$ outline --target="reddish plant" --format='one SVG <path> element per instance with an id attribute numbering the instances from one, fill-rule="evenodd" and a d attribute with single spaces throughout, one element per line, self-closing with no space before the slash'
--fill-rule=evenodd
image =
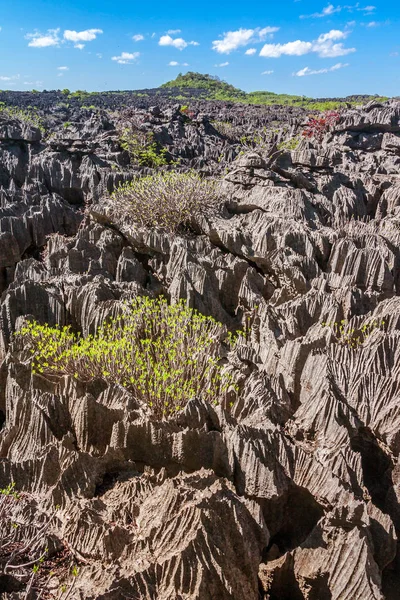
<path id="1" fill-rule="evenodd" d="M 183 106 L 182 108 L 181 106 L 180 112 L 192 120 L 196 117 L 196 113 L 187 106 Z"/>
<path id="2" fill-rule="evenodd" d="M 303 136 L 309 138 L 314 138 L 321 141 L 325 133 L 338 121 L 340 117 L 340 113 L 336 111 L 330 111 L 325 113 L 319 117 L 311 117 L 302 133 Z"/>

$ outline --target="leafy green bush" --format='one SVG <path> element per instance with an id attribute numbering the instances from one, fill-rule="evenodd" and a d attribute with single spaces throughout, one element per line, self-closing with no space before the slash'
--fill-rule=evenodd
<path id="1" fill-rule="evenodd" d="M 70 93 L 69 96 L 73 98 L 77 98 L 81 100 L 83 100 L 90 96 L 90 92 L 88 92 L 85 90 L 77 90 L 75 91 Z"/>
<path id="2" fill-rule="evenodd" d="M 45 130 L 43 123 L 40 117 L 34 109 L 28 110 L 21 109 L 17 107 L 13 106 L 6 105 L 4 102 L 0 102 L 0 114 L 8 119 L 15 119 L 23 123 L 39 128 L 43 133 Z"/>
<path id="3" fill-rule="evenodd" d="M 263 127 L 254 132 L 245 134 L 240 137 L 240 143 L 242 147 L 242 153 L 248 151 L 253 151 L 257 152 L 261 154 L 268 154 L 273 146 L 273 144 L 275 137 L 276 131 L 267 127 Z"/>
<path id="4" fill-rule="evenodd" d="M 152 132 L 146 133 L 139 131 L 141 130 L 133 131 L 127 128 L 122 131 L 120 138 L 120 146 L 129 153 L 132 162 L 135 162 L 142 166 L 154 167 L 158 167 L 166 165 L 168 161 L 166 156 L 167 152 L 164 148 L 160 148 L 155 140 Z"/>
<path id="5" fill-rule="evenodd" d="M 300 136 L 294 136 L 281 142 L 277 144 L 277 148 L 278 150 L 287 151 L 293 151 L 297 149 L 300 143 Z"/>
<path id="6" fill-rule="evenodd" d="M 146 403 L 158 419 L 175 413 L 192 397 L 200 395 L 216 403 L 225 397 L 228 391 L 237 391 L 232 378 L 220 365 L 224 342 L 228 348 L 235 344 L 233 337 L 226 334 L 225 328 L 211 317 L 207 317 L 187 307 L 183 301 L 170 306 L 165 299 L 152 299 L 137 296 L 123 314 L 100 327 L 95 335 L 83 338 L 72 333 L 68 327 L 60 328 L 31 322 L 18 333 L 30 347 L 33 355 L 32 372 L 51 377 L 69 374 L 84 382 L 97 378 L 120 384 L 133 393 L 135 397 Z"/>
<path id="7" fill-rule="evenodd" d="M 117 188 L 112 195 L 114 202 L 114 207 L 116 215 L 125 215 L 139 226 L 160 228 L 172 233 L 188 228 L 197 216 L 215 214 L 220 206 L 220 195 L 218 182 L 211 179 L 203 179 L 195 170 L 184 173 L 168 171 L 136 179 Z"/>

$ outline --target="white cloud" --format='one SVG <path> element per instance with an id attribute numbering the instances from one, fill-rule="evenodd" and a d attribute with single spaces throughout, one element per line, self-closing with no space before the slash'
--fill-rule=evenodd
<path id="1" fill-rule="evenodd" d="M 0 81 L 7 82 L 15 81 L 20 79 L 20 75 L 18 73 L 17 75 L 7 76 L 0 76 Z"/>
<path id="2" fill-rule="evenodd" d="M 100 59 L 104 58 L 103 57 L 103 54 L 101 53 L 96 53 L 96 57 Z"/>
<path id="3" fill-rule="evenodd" d="M 383 22 L 373 21 L 369 22 L 365 24 L 363 23 L 361 23 L 361 25 L 365 25 L 368 28 L 373 28 L 388 25 L 391 23 L 389 22 L 391 21 L 387 20 Z"/>
<path id="4" fill-rule="evenodd" d="M 269 75 L 274 73 L 274 71 L 272 70 L 267 70 L 261 73 L 263 75 Z"/>
<path id="5" fill-rule="evenodd" d="M 277 27 L 272 27 L 268 26 L 259 30 L 257 29 L 255 30 L 258 35 L 259 40 L 264 42 L 267 37 L 273 37 L 273 34 L 277 32 L 281 28 Z"/>
<path id="6" fill-rule="evenodd" d="M 354 5 L 334 6 L 333 4 L 329 4 L 319 13 L 315 13 L 308 15 L 300 15 L 300 19 L 311 18 L 322 18 L 331 16 L 336 13 L 339 13 L 343 11 L 350 12 L 356 11 L 363 12 L 366 14 L 370 14 L 375 11 L 376 7 L 371 5 L 364 7 L 360 7 L 358 3 Z"/>
<path id="7" fill-rule="evenodd" d="M 138 42 L 144 40 L 144 36 L 141 34 L 136 34 L 132 36 L 132 40 L 136 42 Z"/>
<path id="8" fill-rule="evenodd" d="M 376 10 L 376 7 L 372 5 L 369 5 L 369 6 L 358 8 L 360 7 L 355 8 L 359 11 L 365 12 L 365 14 L 370 14 Z"/>
<path id="9" fill-rule="evenodd" d="M 338 30 L 331 30 L 330 32 L 320 35 L 316 41 L 308 42 L 298 40 L 284 44 L 265 44 L 260 52 L 260 56 L 270 58 L 278 58 L 283 55 L 300 56 L 313 52 L 323 58 L 343 56 L 356 51 L 356 48 L 345 48 L 342 43 L 334 43 L 335 41 L 346 38 L 349 33 Z"/>
<path id="10" fill-rule="evenodd" d="M 177 66 L 180 64 L 176 61 L 170 61 L 168 64 L 168 66 Z"/>
<path id="11" fill-rule="evenodd" d="M 342 7 L 340 6 L 335 6 L 331 4 L 328 5 L 328 6 L 323 9 L 321 13 L 314 13 L 310 15 L 300 15 L 301 20 L 302 19 L 309 18 L 321 18 L 333 15 L 333 14 L 338 13 L 342 11 Z"/>
<path id="12" fill-rule="evenodd" d="M 293 76 L 301 77 L 311 75 L 325 74 L 326 73 L 335 71 L 346 67 L 350 65 L 348 63 L 344 64 L 341 63 L 337 63 L 331 67 L 315 70 L 313 70 L 308 67 L 306 67 L 302 69 L 297 72 L 293 73 Z"/>
<path id="13" fill-rule="evenodd" d="M 28 44 L 29 47 L 43 48 L 53 46 L 58 46 L 60 42 L 59 34 L 60 30 L 59 28 L 55 29 L 50 29 L 44 34 L 39 33 L 41 32 L 36 31 L 33 33 L 29 33 L 25 35 L 25 39 L 30 40 Z"/>
<path id="14" fill-rule="evenodd" d="M 343 56 L 356 51 L 355 48 L 345 48 L 342 43 L 332 43 L 335 41 L 344 39 L 348 36 L 349 32 L 345 32 L 338 30 L 331 30 L 330 32 L 320 35 L 313 45 L 313 52 L 316 52 L 319 56 L 323 58 Z"/>
<path id="15" fill-rule="evenodd" d="M 228 66 L 229 64 L 229 62 L 223 62 L 225 63 L 216 64 L 213 66 L 219 68 Z"/>
<path id="16" fill-rule="evenodd" d="M 324 16 L 328 16 L 341 11 L 341 7 L 340 6 L 334 7 L 334 5 L 330 4 L 328 6 L 323 9 L 322 14 Z"/>
<path id="17" fill-rule="evenodd" d="M 68 71 L 69 69 L 69 67 L 67 66 L 61 66 L 57 68 L 60 71 Z"/>
<path id="18" fill-rule="evenodd" d="M 167 34 L 171 35 L 175 35 L 181 33 L 181 30 L 179 29 L 171 29 L 167 31 Z"/>
<path id="19" fill-rule="evenodd" d="M 261 50 L 259 55 L 263 57 L 272 58 L 277 58 L 283 55 L 293 55 L 300 56 L 308 53 L 312 51 L 312 43 L 296 40 L 296 41 L 285 43 L 287 44 L 265 44 Z"/>
<path id="20" fill-rule="evenodd" d="M 250 49 L 246 50 L 245 54 L 248 55 L 253 55 L 257 52 L 256 48 L 248 48 Z"/>
<path id="21" fill-rule="evenodd" d="M 189 45 L 197 46 L 200 44 L 197 42 L 193 41 L 187 42 L 182 38 L 173 38 L 169 35 L 165 35 L 160 37 L 160 39 L 158 43 L 160 46 L 171 46 L 176 48 L 180 50 L 182 50 L 188 46 Z"/>
<path id="22" fill-rule="evenodd" d="M 222 39 L 212 41 L 212 49 L 223 54 L 228 54 L 233 51 L 250 43 L 254 43 L 264 41 L 268 36 L 272 37 L 273 33 L 277 32 L 280 29 L 277 27 L 267 27 L 263 28 L 247 29 L 241 28 L 238 30 L 224 33 Z"/>
<path id="23" fill-rule="evenodd" d="M 81 50 L 83 50 L 85 48 L 85 44 L 80 43 L 76 43 L 75 45 L 74 43 L 74 48 Z"/>
<path id="24" fill-rule="evenodd" d="M 73 30 L 65 30 L 63 36 L 65 40 L 77 43 L 78 42 L 87 42 L 95 40 L 98 35 L 104 32 L 100 29 L 89 29 L 82 31 L 78 32 Z"/>
<path id="25" fill-rule="evenodd" d="M 130 53 L 126 52 L 122 52 L 121 55 L 112 57 L 111 61 L 112 60 L 115 61 L 120 64 L 132 64 L 132 61 L 136 61 L 140 55 L 140 53 L 138 52 Z"/>
<path id="26" fill-rule="evenodd" d="M 9 88 L 7 87 L 12 87 L 16 85 L 17 81 L 20 80 L 20 76 L 21 75 L 17 74 L 16 75 L 6 76 L 0 76 L 0 81 L 3 86 Z"/>
<path id="27" fill-rule="evenodd" d="M 320 43 L 324 43 L 328 41 L 329 40 L 335 40 L 344 39 L 347 37 L 348 33 L 340 30 L 332 30 L 327 33 L 319 35 L 317 42 Z"/>

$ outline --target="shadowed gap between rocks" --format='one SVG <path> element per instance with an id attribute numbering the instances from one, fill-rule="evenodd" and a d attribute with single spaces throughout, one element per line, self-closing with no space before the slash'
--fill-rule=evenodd
<path id="1" fill-rule="evenodd" d="M 359 429 L 357 434 L 351 438 L 351 449 L 361 454 L 361 463 L 364 482 L 373 503 L 383 512 L 387 512 L 386 507 L 386 501 L 387 495 L 393 484 L 391 474 L 393 469 L 393 465 L 391 459 L 378 444 L 377 440 L 369 429 L 365 427 Z"/>
<path id="2" fill-rule="evenodd" d="M 282 561 L 276 561 L 276 565 L 263 566 L 260 570 L 259 579 L 259 589 L 260 599 L 265 600 L 332 600 L 332 594 L 328 585 L 329 573 L 320 573 L 314 578 L 306 578 L 296 579 L 294 571 L 294 557 L 288 553 Z"/>
<path id="3" fill-rule="evenodd" d="M 395 558 L 382 572 L 382 589 L 385 599 L 386 600 L 398 600 L 399 596 L 400 584 L 400 541 L 397 544 L 397 553 Z"/>
<path id="4" fill-rule="evenodd" d="M 286 494 L 275 499 L 262 502 L 262 509 L 267 526 L 271 534 L 269 545 L 264 550 L 262 558 L 264 562 L 275 559 L 286 552 L 294 549 L 304 542 L 307 538 L 324 513 L 323 509 L 313 497 L 308 490 L 293 485 L 289 489 Z"/>

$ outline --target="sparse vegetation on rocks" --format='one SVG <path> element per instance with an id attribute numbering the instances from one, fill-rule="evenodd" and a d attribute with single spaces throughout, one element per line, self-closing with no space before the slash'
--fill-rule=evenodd
<path id="1" fill-rule="evenodd" d="M 123 130 L 120 139 L 120 144 L 122 148 L 128 152 L 133 164 L 139 164 L 140 166 L 155 167 L 160 167 L 165 165 L 169 162 L 166 157 L 167 153 L 165 149 L 160 147 L 155 140 L 153 133 L 149 132 L 146 133 L 139 130 L 134 130 L 127 128 Z"/>
<path id="2" fill-rule="evenodd" d="M 303 136 L 307 138 L 314 138 L 321 141 L 326 132 L 328 132 L 340 118 L 340 113 L 337 111 L 329 111 L 317 117 L 313 116 L 310 117 L 302 133 Z"/>
<path id="3" fill-rule="evenodd" d="M 35 107 L 50 136 L 5 114 L 0 121 L 0 600 L 172 600 L 261 600 L 274 599 L 397 600 L 400 587 L 399 515 L 400 275 L 400 101 L 384 102 L 353 97 L 334 123 L 292 99 L 262 94 L 271 105 L 250 105 L 249 93 L 241 101 L 203 100 L 222 90 L 217 81 L 213 91 L 206 86 L 105 93 L 0 92 L 0 99 L 25 111 Z M 151 134 L 156 156 L 165 148 L 168 165 L 142 164 L 120 145 L 123 130 Z M 310 136 L 301 134 L 309 117 L 323 120 L 310 128 Z"/>
<path id="4" fill-rule="evenodd" d="M 204 179 L 195 171 L 183 172 L 167 171 L 144 177 L 139 178 L 118 187 L 111 197 L 114 203 L 113 210 L 116 214 L 130 218 L 134 224 L 145 227 L 159 228 L 171 233 L 175 233 L 189 228 L 196 218 L 216 213 L 221 203 L 221 199 L 218 182 L 212 179 Z"/>
<path id="5" fill-rule="evenodd" d="M 120 384 L 133 393 L 137 399 L 147 404 L 153 414 L 159 418 L 167 417 L 182 409 L 189 399 L 198 396 L 203 396 L 209 401 L 217 404 L 225 398 L 229 390 L 237 390 L 232 378 L 221 366 L 222 343 L 228 348 L 234 345 L 234 340 L 220 323 L 189 308 L 182 301 L 172 306 L 163 298 L 154 300 L 146 297 L 137 297 L 127 306 L 122 315 L 101 326 L 94 335 L 85 337 L 77 336 L 67 327 L 62 328 L 30 323 L 19 332 L 32 353 L 32 373 L 54 378 L 69 375 L 85 382 L 98 379 Z"/>
<path id="6" fill-rule="evenodd" d="M 27 124 L 33 126 L 37 128 L 43 133 L 45 130 L 42 119 L 35 109 L 30 108 L 28 109 L 24 109 L 14 106 L 10 105 L 6 105 L 4 102 L 0 102 L 0 117 L 3 117 L 3 119 L 14 119 Z"/>
<path id="7" fill-rule="evenodd" d="M 384 331 L 385 320 L 381 320 L 373 319 L 362 324 L 358 327 L 354 326 L 346 320 L 344 319 L 339 322 L 323 322 L 321 326 L 331 328 L 331 329 L 339 343 L 354 349 L 359 348 L 376 329 Z"/>

